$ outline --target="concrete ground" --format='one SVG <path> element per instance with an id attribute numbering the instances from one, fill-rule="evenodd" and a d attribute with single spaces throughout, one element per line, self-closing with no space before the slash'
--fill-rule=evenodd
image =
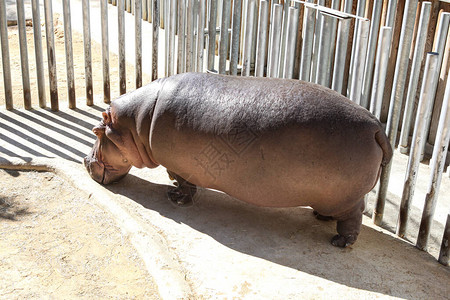
<path id="1" fill-rule="evenodd" d="M 441 238 L 444 216 L 448 210 L 450 179 L 445 174 L 436 214 L 438 219 L 433 226 L 433 234 L 430 240 L 430 254 L 417 249 L 409 242 L 398 238 L 387 230 L 374 226 L 369 217 L 365 217 L 359 241 L 348 249 L 339 249 L 330 245 L 329 240 L 335 233 L 335 223 L 318 221 L 313 216 L 310 208 L 274 209 L 255 207 L 232 198 L 220 192 L 201 189 L 192 208 L 174 207 L 166 198 L 166 192 L 171 183 L 163 167 L 155 169 L 133 169 L 122 182 L 108 186 L 100 186 L 89 177 L 80 161 L 89 151 L 95 139 L 90 129 L 98 123 L 106 106 L 102 104 L 90 107 L 80 103 L 77 110 L 64 109 L 56 113 L 46 109 L 8 111 L 0 108 L 0 168 L 29 168 L 51 170 L 63 177 L 69 183 L 91 195 L 91 200 L 110 212 L 119 226 L 129 237 L 137 252 L 143 258 L 149 274 L 153 277 L 163 299 L 230 299 L 284 299 L 349 298 L 353 299 L 395 297 L 413 299 L 447 299 L 450 294 L 450 270 L 436 261 L 437 251 Z M 397 206 L 407 157 L 396 152 L 385 220 L 387 229 L 395 227 Z M 407 239 L 414 240 L 418 223 L 423 187 L 427 185 L 429 166 L 422 165 L 416 194 Z"/>

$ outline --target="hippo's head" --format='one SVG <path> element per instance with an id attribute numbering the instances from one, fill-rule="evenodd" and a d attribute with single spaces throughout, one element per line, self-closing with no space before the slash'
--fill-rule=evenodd
<path id="1" fill-rule="evenodd" d="M 84 164 L 92 178 L 96 181 L 103 184 L 107 184 L 118 181 L 124 177 L 129 171 L 132 165 L 129 161 L 123 154 L 114 142 L 117 138 L 117 133 L 111 128 L 111 117 L 109 111 L 103 113 L 103 119 L 100 124 L 93 128 L 93 131 L 97 137 L 97 139 L 89 155 L 84 158 Z"/>

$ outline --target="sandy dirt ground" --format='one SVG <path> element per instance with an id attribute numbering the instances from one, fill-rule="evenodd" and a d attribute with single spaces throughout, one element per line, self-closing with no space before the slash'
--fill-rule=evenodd
<path id="1" fill-rule="evenodd" d="M 67 299 L 72 298 L 159 299 L 157 288 L 150 276 L 146 271 L 142 260 L 129 241 L 129 237 L 121 232 L 109 214 L 89 201 L 90 195 L 76 189 L 53 173 L 43 172 L 0 171 L 0 250 L 0 299 L 45 299 L 50 298 Z"/>
<path id="2" fill-rule="evenodd" d="M 9 25 L 8 30 L 9 47 L 11 71 L 14 107 L 17 108 L 23 107 L 23 92 L 18 27 Z M 64 29 L 61 15 L 54 14 L 54 25 L 58 86 L 58 97 L 60 101 L 67 101 L 67 83 L 66 58 L 64 40 Z M 85 84 L 85 70 L 83 36 L 74 30 L 72 33 L 74 66 L 76 95 L 77 101 L 85 101 L 86 97 Z M 93 93 L 96 98 L 103 99 L 102 50 L 100 44 L 92 40 L 92 51 Z M 37 83 L 37 77 L 35 61 L 35 52 L 33 32 L 32 26 L 27 26 L 27 48 L 29 60 L 30 83 L 31 87 L 32 104 L 35 108 L 39 106 Z M 110 51 L 111 100 L 120 95 L 119 90 L 119 60 L 117 55 Z M 45 29 L 44 22 L 41 27 L 45 79 L 47 102 L 47 106 L 50 106 L 50 97 L 46 46 Z M 131 64 L 126 64 L 127 90 L 135 89 L 135 67 Z M 3 69 L 0 67 L 0 105 L 5 105 L 5 97 L 3 79 Z M 147 83 L 151 81 L 147 74 L 143 74 L 143 84 Z"/>

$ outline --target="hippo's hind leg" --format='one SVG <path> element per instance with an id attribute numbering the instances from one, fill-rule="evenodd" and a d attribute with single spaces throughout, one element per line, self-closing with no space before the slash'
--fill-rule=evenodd
<path id="1" fill-rule="evenodd" d="M 193 206 L 193 198 L 196 193 L 197 189 L 196 185 L 193 184 L 177 174 L 168 170 L 169 177 L 173 180 L 176 180 L 176 188 L 169 188 L 167 195 L 169 200 L 174 204 L 178 206 Z"/>
<path id="2" fill-rule="evenodd" d="M 333 218 L 337 220 L 337 230 L 338 234 L 332 238 L 331 243 L 335 246 L 341 247 L 345 247 L 351 245 L 356 241 L 358 236 L 360 232 L 362 221 L 362 216 L 364 208 L 364 199 L 362 199 L 353 209 L 346 213 L 341 216 L 336 216 Z"/>

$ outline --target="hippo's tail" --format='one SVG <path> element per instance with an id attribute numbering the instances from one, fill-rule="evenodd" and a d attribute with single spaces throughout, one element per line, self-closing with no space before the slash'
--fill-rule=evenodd
<path id="1" fill-rule="evenodd" d="M 383 130 L 379 130 L 375 135 L 375 139 L 382 149 L 383 153 L 383 156 L 381 164 L 383 167 L 387 165 L 390 161 L 391 160 L 393 155 L 393 151 L 390 143 L 386 135 Z"/>

